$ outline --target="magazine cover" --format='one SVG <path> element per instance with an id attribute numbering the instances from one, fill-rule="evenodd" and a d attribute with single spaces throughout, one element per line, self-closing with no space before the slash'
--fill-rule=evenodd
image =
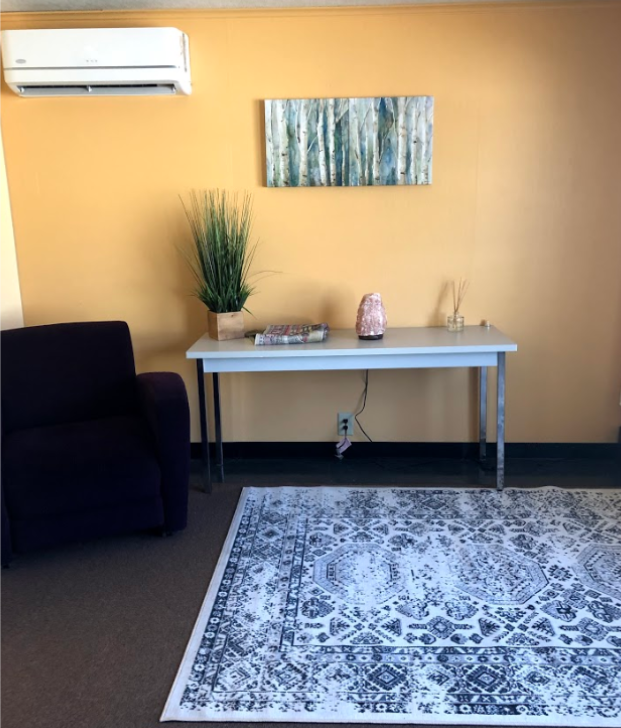
<path id="1" fill-rule="evenodd" d="M 329 332 L 329 327 L 327 323 L 320 324 L 290 325 L 271 325 L 267 327 L 263 333 L 260 333 L 255 336 L 255 346 L 268 345 L 298 344 L 323 342 L 327 337 Z"/>

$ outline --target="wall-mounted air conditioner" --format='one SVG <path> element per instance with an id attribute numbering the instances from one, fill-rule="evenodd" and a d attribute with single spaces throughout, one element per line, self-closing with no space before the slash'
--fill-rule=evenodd
<path id="1" fill-rule="evenodd" d="M 191 94 L 189 47 L 187 35 L 175 28 L 99 28 L 95 29 L 32 30 L 2 30 L 2 56 L 6 82 L 13 91 L 23 97 L 76 96 L 159 95 Z"/>

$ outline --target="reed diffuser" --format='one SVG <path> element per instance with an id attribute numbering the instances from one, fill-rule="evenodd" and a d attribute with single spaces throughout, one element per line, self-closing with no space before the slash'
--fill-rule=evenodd
<path id="1" fill-rule="evenodd" d="M 464 317 L 460 312 L 460 308 L 469 286 L 467 279 L 460 278 L 458 285 L 454 280 L 452 285 L 453 305 L 453 313 L 447 316 L 447 329 L 452 332 L 459 332 L 464 330 Z"/>

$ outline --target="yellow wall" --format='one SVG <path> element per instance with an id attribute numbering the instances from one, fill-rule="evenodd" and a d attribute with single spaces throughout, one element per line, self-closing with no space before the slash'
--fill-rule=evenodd
<path id="1" fill-rule="evenodd" d="M 471 324 L 486 317 L 519 342 L 519 352 L 508 357 L 507 438 L 513 441 L 613 441 L 618 426 L 621 377 L 621 151 L 619 129 L 621 114 L 621 3 L 592 1 L 541 5 L 239 12 L 192 11 L 128 13 L 4 15 L 4 28 L 175 25 L 190 36 L 194 94 L 186 98 L 52 99 L 22 100 L 2 88 L 2 116 L 26 323 L 121 318 L 130 322 L 140 369 L 174 369 L 185 376 L 193 406 L 197 397 L 193 367 L 184 360 L 184 350 L 205 331 L 206 314 L 187 293 L 192 283 L 175 246 L 188 240 L 178 194 L 193 188 L 251 189 L 255 196 L 256 232 L 262 240 L 256 268 L 280 271 L 263 281 L 249 305 L 257 319 L 246 320 L 252 329 L 268 322 L 327 320 L 334 327 L 353 326 L 359 298 L 367 291 L 382 291 L 391 326 L 436 324 L 447 312 L 448 300 L 440 295 L 446 280 L 463 275 L 472 280 L 463 311 Z M 261 99 L 275 97 L 370 96 L 433 94 L 436 98 L 434 184 L 430 187 L 343 189 L 267 189 L 262 184 L 264 159 Z M 334 438 L 337 410 L 351 411 L 359 401 L 361 373 L 229 375 L 223 383 L 226 440 L 324 440 Z M 457 441 L 475 438 L 473 375 L 457 371 L 373 372 L 364 424 L 376 440 Z"/>
<path id="2" fill-rule="evenodd" d="M 0 277 L 0 328 L 7 329 L 20 327 L 24 324 L 17 265 L 14 236 L 3 146 L 0 138 Z"/>

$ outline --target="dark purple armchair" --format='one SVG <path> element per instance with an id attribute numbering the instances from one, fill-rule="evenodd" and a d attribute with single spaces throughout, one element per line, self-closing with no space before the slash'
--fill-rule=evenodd
<path id="1" fill-rule="evenodd" d="M 190 452 L 189 411 L 186 390 L 180 375 L 172 373 L 151 373 L 136 375 L 129 328 L 123 321 L 48 325 L 4 331 L 1 335 L 2 465 L 2 564 L 7 565 L 13 553 L 69 541 L 152 528 L 168 533 L 186 527 Z"/>

